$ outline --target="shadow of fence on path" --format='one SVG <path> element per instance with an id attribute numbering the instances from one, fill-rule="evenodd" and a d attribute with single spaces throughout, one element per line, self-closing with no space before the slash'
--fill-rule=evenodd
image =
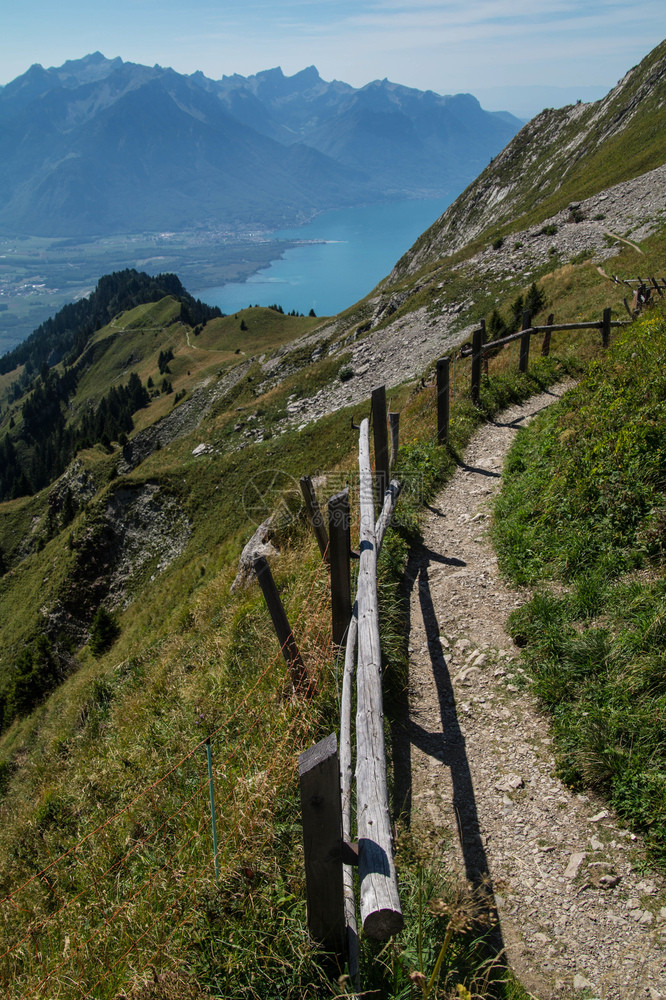
<path id="1" fill-rule="evenodd" d="M 439 627 L 432 597 L 428 569 L 431 561 L 464 567 L 462 560 L 444 557 L 420 545 L 412 550 L 406 573 L 405 599 L 409 608 L 410 591 L 416 584 L 438 699 L 441 728 L 431 733 L 409 719 L 408 691 L 404 692 L 402 723 L 396 723 L 393 734 L 396 801 L 405 821 L 410 825 L 412 804 L 412 779 L 410 753 L 412 745 L 449 768 L 453 792 L 452 803 L 457 822 L 457 829 L 467 880 L 474 888 L 487 909 L 497 920 L 488 936 L 488 945 L 494 958 L 504 952 L 504 940 L 496 909 L 491 875 L 482 836 L 472 778 L 464 736 L 460 727 L 452 681 L 439 636 Z M 406 634 L 411 633 L 411 621 Z"/>

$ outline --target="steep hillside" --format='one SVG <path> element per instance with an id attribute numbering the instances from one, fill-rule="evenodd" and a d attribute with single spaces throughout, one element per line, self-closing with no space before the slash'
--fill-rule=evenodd
<path id="1" fill-rule="evenodd" d="M 662 42 L 638 66 L 631 70 L 603 100 L 592 104 L 576 104 L 560 110 L 547 110 L 533 119 L 402 259 L 395 270 L 396 276 L 412 273 L 439 257 L 452 255 L 483 235 L 499 238 L 505 233 L 526 229 L 619 182 L 629 180 L 663 164 L 666 154 L 664 139 L 666 132 L 666 42 Z"/>
<path id="2" fill-rule="evenodd" d="M 187 297 L 181 286 L 150 287 L 154 305 L 135 307 L 101 291 L 66 315 L 62 343 L 56 340 L 57 324 L 49 323 L 11 360 L 18 366 L 0 382 L 6 496 L 15 498 L 0 545 L 6 566 L 37 552 L 61 531 L 108 475 L 114 475 L 113 490 L 121 489 L 122 477 L 172 464 L 171 450 L 214 420 L 216 448 L 222 456 L 303 429 L 344 406 L 362 405 L 374 385 L 383 381 L 389 388 L 419 376 L 437 354 L 449 350 L 469 333 L 470 325 L 493 312 L 508 325 L 532 283 L 538 280 L 541 311 L 559 309 L 558 321 L 594 315 L 609 304 L 622 311 L 626 288 L 610 283 L 604 267 L 626 274 L 664 270 L 664 166 L 656 166 L 658 146 L 649 153 L 654 169 L 627 182 L 629 127 L 639 133 L 652 124 L 663 103 L 663 44 L 598 105 L 566 112 L 570 131 L 576 115 L 583 119 L 579 133 L 567 132 L 570 146 L 585 147 L 591 120 L 600 136 L 592 155 L 617 162 L 618 183 L 594 191 L 573 210 L 563 194 L 566 209 L 542 222 L 553 198 L 547 184 L 541 201 L 520 172 L 508 189 L 529 200 L 537 222 L 525 230 L 526 215 L 513 219 L 513 234 L 487 241 L 475 238 L 479 229 L 497 231 L 492 201 L 482 219 L 456 231 L 456 255 L 438 257 L 438 247 L 476 190 L 500 169 L 495 163 L 398 265 L 391 276 L 363 301 L 329 322 L 285 316 L 273 310 L 251 310 L 233 317 L 217 318 Z M 547 114 L 530 131 L 542 163 L 551 162 L 553 139 Z M 287 99 L 292 90 L 279 73 L 259 82 L 278 100 L 281 85 Z M 58 488 L 48 485 L 76 455 L 81 450 L 86 475 L 79 463 Z M 519 162 L 523 133 L 502 154 L 508 164 Z M 33 72 L 27 99 L 44 85 L 41 75 Z M 73 335 L 75 310 L 82 311 L 84 329 Z M 312 73 L 299 83 L 318 89 L 318 78 Z M 127 311 L 107 322 L 114 303 Z M 589 162 L 581 152 L 577 170 Z M 47 366 L 65 356 L 67 365 Z M 619 119 L 618 106 L 629 108 Z M 627 154 L 619 159 L 618 142 Z"/>

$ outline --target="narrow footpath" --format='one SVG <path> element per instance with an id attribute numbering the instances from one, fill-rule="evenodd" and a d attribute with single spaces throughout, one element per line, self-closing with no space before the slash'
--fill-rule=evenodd
<path id="1" fill-rule="evenodd" d="M 497 561 L 487 535 L 491 500 L 499 488 L 504 457 L 519 427 L 561 395 L 568 386 L 562 385 L 507 411 L 477 433 L 466 452 L 465 461 L 431 507 L 421 548 L 413 554 L 408 571 L 411 588 L 410 613 L 409 754 L 405 756 L 409 773 L 398 776 L 398 787 L 411 788 L 411 828 L 419 833 L 433 855 L 470 882 L 485 885 L 493 894 L 499 917 L 498 933 L 509 965 L 538 1000 L 573 997 L 612 1000 L 666 1000 L 666 901 L 663 882 L 645 864 L 639 840 L 619 823 L 609 807 L 592 796 L 574 793 L 555 777 L 555 760 L 547 720 L 539 714 L 521 669 L 519 654 L 504 629 L 507 617 L 528 595 L 508 588 L 498 574 Z"/>

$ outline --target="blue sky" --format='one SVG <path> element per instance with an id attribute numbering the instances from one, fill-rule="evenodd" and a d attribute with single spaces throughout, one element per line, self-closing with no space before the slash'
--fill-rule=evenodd
<path id="1" fill-rule="evenodd" d="M 5 84 L 37 62 L 48 68 L 97 50 L 107 56 L 150 65 L 157 63 L 187 74 L 198 70 L 215 79 L 235 72 L 246 75 L 279 65 L 288 76 L 313 63 L 325 80 L 339 79 L 358 87 L 384 76 L 399 83 L 440 93 L 474 92 L 486 107 L 516 110 L 523 97 L 540 109 L 561 94 L 564 100 L 591 99 L 606 92 L 666 35 L 666 5 L 663 0 L 644 0 L 639 6 L 617 0 L 322 0 L 57 0 L 0 0 L 0 84 Z"/>

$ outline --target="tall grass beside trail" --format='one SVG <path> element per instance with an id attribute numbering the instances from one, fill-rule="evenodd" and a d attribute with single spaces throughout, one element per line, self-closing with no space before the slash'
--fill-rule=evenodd
<path id="1" fill-rule="evenodd" d="M 340 664 L 331 651 L 327 580 L 308 529 L 301 521 L 286 530 L 276 578 L 304 656 L 318 680 L 314 699 L 293 701 L 265 607 L 255 588 L 242 596 L 228 593 L 234 567 L 222 558 L 230 543 L 212 533 L 196 537 L 189 563 L 158 580 L 122 618 L 121 638 L 99 660 L 82 654 L 80 667 L 33 713 L 14 723 L 0 738 L 0 985 L 8 997 L 93 995 L 101 1000 L 195 1000 L 214 996 L 253 998 L 338 996 L 352 990 L 349 981 L 332 973 L 308 940 L 299 808 L 295 772 L 298 752 L 338 726 L 337 688 Z M 435 385 L 399 389 L 404 444 L 396 474 L 411 482 L 400 500 L 396 527 L 387 537 L 381 568 L 382 631 L 389 716 L 405 680 L 406 653 L 400 583 L 410 545 L 418 535 L 424 505 L 449 476 L 476 426 L 510 402 L 523 399 L 568 373 L 570 361 L 540 358 L 527 376 L 501 370 L 502 357 L 492 359 L 479 410 L 470 404 L 468 364 L 456 373 L 449 448 L 436 445 Z M 406 930 L 385 949 L 364 942 L 364 985 L 377 998 L 460 995 L 515 1000 L 526 996 L 506 971 L 487 959 L 485 913 L 476 918 L 474 897 L 459 898 L 431 858 L 425 859 L 401 836 L 398 857 Z M 280 465 L 297 476 L 315 444 L 334 468 L 343 450 L 336 417 L 320 422 L 309 446 L 308 431 L 280 438 Z M 220 877 L 214 877 L 205 753 L 201 741 L 211 735 L 218 828 Z M 202 475 L 189 485 L 188 503 L 236 523 Z M 245 480 L 271 453 L 272 442 L 232 457 L 226 476 Z M 179 465 L 178 446 L 159 456 L 162 477 Z M 341 463 L 354 468 L 355 453 Z"/>
<path id="2" fill-rule="evenodd" d="M 506 465 L 503 488 L 495 509 L 494 538 L 502 571 L 515 582 L 535 588 L 534 598 L 511 616 L 510 630 L 523 651 L 538 696 L 552 713 L 562 778 L 572 785 L 592 787 L 606 795 L 621 817 L 643 835 L 657 861 L 666 864 L 666 577 L 666 315 L 655 311 L 626 330 L 574 390 L 520 433 Z"/>

